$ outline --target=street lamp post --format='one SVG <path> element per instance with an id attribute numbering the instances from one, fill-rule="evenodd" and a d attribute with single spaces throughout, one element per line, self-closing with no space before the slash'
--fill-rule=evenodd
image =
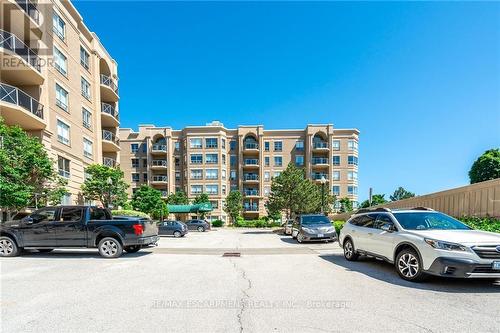
<path id="1" fill-rule="evenodd" d="M 320 178 L 321 186 L 321 213 L 324 214 L 324 188 L 327 181 L 325 177 L 323 175 L 321 179 Z"/>
<path id="2" fill-rule="evenodd" d="M 112 208 L 109 206 L 112 206 L 112 201 L 111 192 L 113 182 L 111 178 L 112 177 L 108 177 L 107 179 L 108 189 L 108 201 L 107 208 Z"/>

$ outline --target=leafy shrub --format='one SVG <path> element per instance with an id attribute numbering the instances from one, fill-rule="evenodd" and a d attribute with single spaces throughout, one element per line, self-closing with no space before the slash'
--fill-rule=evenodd
<path id="1" fill-rule="evenodd" d="M 340 231 L 344 225 L 345 223 L 345 221 L 337 220 L 338 221 L 333 221 L 333 224 L 335 228 L 337 235 L 341 232 Z"/>
<path id="2" fill-rule="evenodd" d="M 142 212 L 131 210 L 112 210 L 111 212 L 113 216 L 130 216 L 146 218 L 150 218 L 149 215 Z"/>
<path id="3" fill-rule="evenodd" d="M 462 221 L 462 222 L 466 224 L 470 227 L 474 229 L 492 232 L 495 232 L 500 233 L 500 219 L 495 218 L 491 217 L 483 217 L 485 218 L 477 217 L 463 217 L 458 219 Z"/>
<path id="4" fill-rule="evenodd" d="M 212 221 L 211 224 L 214 227 L 222 227 L 224 224 L 225 223 L 221 220 L 214 220 L 216 221 Z"/>

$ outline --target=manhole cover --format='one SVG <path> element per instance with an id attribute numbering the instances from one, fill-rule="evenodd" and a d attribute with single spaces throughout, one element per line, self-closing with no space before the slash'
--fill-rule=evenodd
<path id="1" fill-rule="evenodd" d="M 221 256 L 226 257 L 240 257 L 241 255 L 241 253 L 237 252 L 226 252 Z"/>

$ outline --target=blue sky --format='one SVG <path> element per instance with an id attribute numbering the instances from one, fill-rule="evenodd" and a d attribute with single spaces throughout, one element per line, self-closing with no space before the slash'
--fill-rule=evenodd
<path id="1" fill-rule="evenodd" d="M 231 128 L 241 124 L 262 124 L 267 128 L 304 128 L 307 123 L 332 123 L 337 127 L 358 128 L 360 132 L 359 199 L 366 199 L 369 186 L 377 193 L 391 194 L 398 185 L 420 194 L 467 184 L 470 165 L 484 150 L 500 146 L 500 3 L 432 2 L 329 2 L 315 3 L 285 2 L 265 3 L 183 2 L 82 1 L 75 3 L 90 29 L 98 34 L 102 42 L 119 64 L 121 126 L 136 128 L 139 123 L 150 123 L 178 128 L 219 120 Z"/>

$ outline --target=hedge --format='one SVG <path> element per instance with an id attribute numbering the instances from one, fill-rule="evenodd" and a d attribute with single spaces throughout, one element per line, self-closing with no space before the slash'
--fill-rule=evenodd
<path id="1" fill-rule="evenodd" d="M 129 210 L 112 210 L 111 212 L 113 216 L 130 216 L 146 218 L 150 218 L 149 215 L 139 211 Z"/>
<path id="2" fill-rule="evenodd" d="M 214 227 L 222 227 L 224 224 L 225 223 L 221 220 L 215 220 L 211 222 L 211 225 Z"/>

